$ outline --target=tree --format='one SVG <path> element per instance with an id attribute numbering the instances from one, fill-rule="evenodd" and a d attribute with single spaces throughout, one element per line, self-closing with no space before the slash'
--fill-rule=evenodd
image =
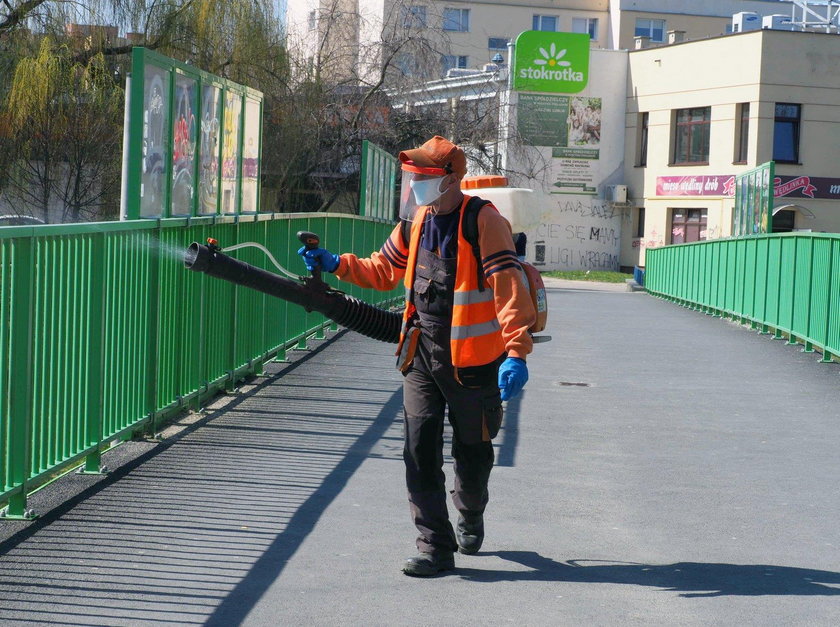
<path id="1" fill-rule="evenodd" d="M 44 221 L 68 221 L 101 216 L 103 207 L 109 205 L 112 212 L 119 178 L 122 91 L 115 85 L 101 54 L 95 56 L 85 65 L 75 62 L 67 52 L 46 36 L 36 57 L 22 59 L 17 65 L 8 97 L 5 114 L 11 134 L 18 140 L 11 157 L 7 185 L 9 195 L 23 205 L 37 207 Z"/>

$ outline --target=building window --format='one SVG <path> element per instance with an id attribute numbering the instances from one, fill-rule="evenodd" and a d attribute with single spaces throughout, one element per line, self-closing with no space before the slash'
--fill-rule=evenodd
<path id="1" fill-rule="evenodd" d="M 710 117 L 711 107 L 699 107 L 695 108 L 677 110 L 674 147 L 674 164 L 707 164 L 709 159 L 710 129 L 711 122 Z"/>
<path id="2" fill-rule="evenodd" d="M 598 22 L 597 18 L 572 18 L 572 32 L 577 33 L 588 33 L 591 39 L 597 39 L 598 35 L 597 30 Z"/>
<path id="3" fill-rule="evenodd" d="M 737 106 L 739 110 L 738 123 L 738 140 L 736 158 L 736 163 L 748 163 L 749 129 L 750 103 L 743 103 Z"/>
<path id="4" fill-rule="evenodd" d="M 775 107 L 773 150 L 773 161 L 787 163 L 799 163 L 799 151 L 801 104 L 777 103 Z"/>
<path id="5" fill-rule="evenodd" d="M 444 8 L 443 13 L 443 30 L 447 31 L 464 32 L 469 32 L 469 16 L 470 10 L 466 9 Z"/>
<path id="6" fill-rule="evenodd" d="M 671 244 L 679 244 L 706 240 L 707 228 L 707 209 L 672 209 L 672 215 Z"/>
<path id="7" fill-rule="evenodd" d="M 648 128 L 649 122 L 649 115 L 648 111 L 643 113 L 639 114 L 639 147 L 637 165 L 640 166 L 647 166 L 648 136 L 649 132 Z"/>
<path id="8" fill-rule="evenodd" d="M 533 15 L 532 30 L 555 32 L 558 30 L 558 19 L 556 16 L 538 15 Z"/>
<path id="9" fill-rule="evenodd" d="M 641 206 L 638 210 L 638 214 L 636 228 L 634 237 L 640 239 L 644 237 L 645 219 L 645 208 Z"/>
<path id="10" fill-rule="evenodd" d="M 308 13 L 308 26 L 309 30 L 315 30 L 317 26 L 317 13 L 314 9 Z"/>
<path id="11" fill-rule="evenodd" d="M 502 51 L 507 50 L 508 43 L 510 42 L 510 38 L 496 37 L 490 37 L 488 40 L 488 49 L 493 50 L 498 50 Z"/>
<path id="12" fill-rule="evenodd" d="M 442 60 L 442 72 L 445 76 L 448 70 L 456 68 L 468 68 L 468 57 L 464 55 L 443 55 Z"/>
<path id="13" fill-rule="evenodd" d="M 403 7 L 403 24 L 405 28 L 425 28 L 427 24 L 426 21 L 426 7 L 424 6 L 411 5 L 409 6 Z"/>
<path id="14" fill-rule="evenodd" d="M 651 42 L 664 42 L 666 21 L 659 19 L 636 18 L 635 37 L 644 36 L 649 37 Z"/>

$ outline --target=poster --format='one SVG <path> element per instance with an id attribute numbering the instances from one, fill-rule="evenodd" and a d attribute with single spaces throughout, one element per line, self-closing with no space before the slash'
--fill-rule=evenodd
<path id="1" fill-rule="evenodd" d="M 595 194 L 597 182 L 594 164 L 600 157 L 602 98 L 539 94 L 519 94 L 518 130 L 523 141 L 531 145 L 552 147 L 552 157 L 558 160 L 556 164 L 557 179 L 552 185 L 557 188 L 553 193 Z"/>
<path id="2" fill-rule="evenodd" d="M 194 196 L 194 180 L 195 152 L 197 140 L 197 127 L 195 115 L 197 100 L 197 80 L 176 73 L 175 86 L 175 109 L 173 119 L 173 140 L 171 206 L 171 215 L 191 215 Z"/>
<path id="3" fill-rule="evenodd" d="M 168 140 L 166 124 L 169 114 L 169 83 L 170 77 L 168 71 L 152 66 L 148 66 L 144 80 L 143 124 L 142 139 L 142 161 L 140 195 L 140 217 L 154 217 L 165 215 L 166 171 L 167 166 L 166 145 Z"/>

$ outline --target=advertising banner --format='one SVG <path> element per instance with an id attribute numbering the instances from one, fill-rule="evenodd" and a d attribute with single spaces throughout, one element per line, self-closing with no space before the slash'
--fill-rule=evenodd
<path id="1" fill-rule="evenodd" d="M 672 197 L 681 196 L 704 196 L 731 197 L 735 196 L 735 175 L 696 175 L 694 176 L 669 176 L 657 177 L 656 188 L 656 195 Z M 828 199 L 840 199 L 840 178 L 800 176 L 775 176 L 773 180 L 775 198 L 787 197 L 794 198 Z"/>
<path id="2" fill-rule="evenodd" d="M 602 98 L 544 94 L 520 94 L 519 99 L 518 129 L 520 136 L 525 143 L 536 146 L 548 146 L 552 148 L 552 157 L 557 159 L 556 169 L 558 173 L 558 180 L 552 184 L 558 188 L 554 193 L 576 193 L 595 194 L 597 183 L 594 165 L 600 155 L 601 117 Z"/>
<path id="3" fill-rule="evenodd" d="M 549 93 L 578 93 L 586 87 L 589 77 L 590 39 L 589 34 L 539 31 L 524 31 L 517 38 L 513 66 L 513 90 Z"/>
<path id="4" fill-rule="evenodd" d="M 755 235 L 772 232 L 772 216 L 774 201 L 773 196 L 774 164 L 772 161 L 737 176 L 735 186 L 735 204 L 733 215 L 732 235 L 737 236 Z"/>

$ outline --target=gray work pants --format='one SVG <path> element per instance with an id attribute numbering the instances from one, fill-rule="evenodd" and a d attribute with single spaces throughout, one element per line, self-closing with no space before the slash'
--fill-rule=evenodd
<path id="1" fill-rule="evenodd" d="M 465 516 L 483 514 L 488 501 L 488 480 L 494 461 L 494 453 L 491 441 L 498 431 L 503 415 L 496 373 L 504 355 L 485 366 L 458 371 L 460 384 L 451 362 L 448 321 L 437 323 L 426 319 L 421 324 L 421 335 L 412 365 L 404 375 L 404 406 L 405 438 L 404 455 L 409 502 L 412 516 L 419 533 L 416 543 L 419 551 L 427 553 L 449 552 L 457 550 L 454 532 L 448 516 L 443 465 L 443 432 L 446 409 L 453 433 L 451 454 L 454 459 L 454 489 L 450 492 L 456 509 Z"/>

